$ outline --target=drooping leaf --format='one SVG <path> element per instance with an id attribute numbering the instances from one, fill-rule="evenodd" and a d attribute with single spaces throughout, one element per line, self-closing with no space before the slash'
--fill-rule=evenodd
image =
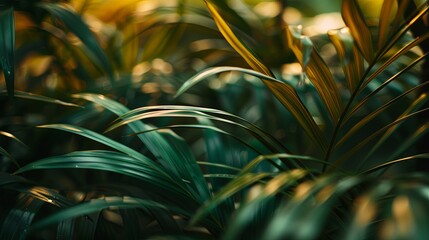
<path id="1" fill-rule="evenodd" d="M 0 131 L 0 135 L 2 135 L 15 141 L 21 145 L 22 146 L 27 148 L 29 147 L 18 138 L 14 135 L 8 132 L 2 131 Z"/>
<path id="2" fill-rule="evenodd" d="M 192 166 L 196 168 L 196 164 L 194 165 L 195 160 L 189 149 L 187 147 L 183 142 L 184 140 L 170 132 L 165 134 L 170 134 L 171 138 L 167 139 L 168 138 L 155 131 L 144 134 L 139 134 L 138 136 L 155 157 L 162 163 L 164 167 L 170 171 L 170 173 L 181 179 L 192 179 L 192 174 L 199 174 L 197 169 L 193 169 L 190 173 L 188 167 Z M 73 97 L 87 100 L 93 102 L 102 106 L 119 116 L 121 116 L 129 112 L 129 109 L 117 102 L 107 98 L 102 95 L 80 93 L 82 94 L 74 94 Z M 209 191 L 207 187 L 203 188 L 200 188 L 202 183 L 197 183 L 191 182 L 188 186 L 189 190 L 193 192 L 194 197 L 200 199 L 201 203 L 210 196 Z M 133 132 L 137 133 L 151 130 L 154 128 L 140 121 L 135 121 L 127 124 Z M 202 179 L 201 174 L 198 178 Z"/>
<path id="3" fill-rule="evenodd" d="M 8 159 L 16 166 L 19 168 L 20 166 L 19 164 L 11 154 L 3 148 L 1 146 L 0 148 L 0 155 L 2 155 L 6 157 Z"/>
<path id="4" fill-rule="evenodd" d="M 30 230 L 34 231 L 58 222 L 99 211 L 110 207 L 125 208 L 154 208 L 169 209 L 163 205 L 153 201 L 146 200 L 130 197 L 106 197 L 101 199 L 93 199 L 89 201 L 67 208 L 51 215 L 39 221 L 32 225 Z M 178 209 L 171 208 L 171 210 L 176 210 Z"/>
<path id="5" fill-rule="evenodd" d="M 273 75 L 271 71 L 256 57 L 254 53 L 251 52 L 249 48 L 245 46 L 243 42 L 234 34 L 232 30 L 224 20 L 216 8 L 215 4 L 210 1 L 205 1 L 207 5 L 208 9 L 213 17 L 214 20 L 220 31 L 225 38 L 228 42 L 240 56 L 244 58 L 247 63 L 256 71 L 272 77 Z"/>
<path id="6" fill-rule="evenodd" d="M 221 72 L 228 71 L 238 71 L 264 79 L 267 86 L 271 84 L 272 88 L 270 86 L 269 88 L 277 97 L 281 102 L 283 102 L 288 109 L 296 117 L 298 121 L 312 140 L 319 146 L 324 150 L 325 146 L 324 137 L 312 118 L 310 114 L 301 101 L 298 96 L 296 92 L 290 85 L 283 83 L 276 79 L 266 75 L 258 73 L 254 71 L 246 69 L 234 67 L 216 67 L 204 70 L 200 72 L 186 82 L 178 91 L 176 95 L 179 95 L 197 83 L 208 77 Z M 297 105 L 293 104 L 297 102 Z M 304 127 L 308 125 L 308 128 Z"/>
<path id="7" fill-rule="evenodd" d="M 166 193 L 172 194 L 177 200 L 194 202 L 195 200 L 186 188 L 182 181 L 173 178 L 160 169 L 152 167 L 144 162 L 124 154 L 117 152 L 109 151 L 96 150 L 92 151 L 83 151 L 73 152 L 63 155 L 50 157 L 48 158 L 39 160 L 22 167 L 15 174 L 42 169 L 56 169 L 60 168 L 73 169 L 91 169 L 114 172 L 134 178 L 139 179 L 145 183 L 158 188 Z"/>
<path id="8" fill-rule="evenodd" d="M 121 126 L 135 121 L 153 117 L 169 116 L 172 117 L 191 117 L 196 118 L 201 117 L 210 119 L 212 121 L 220 121 L 243 129 L 249 132 L 273 152 L 291 152 L 268 133 L 262 129 L 242 118 L 227 112 L 215 109 L 200 107 L 173 105 L 160 105 L 158 106 L 148 106 L 134 109 L 121 116 L 122 120 L 115 123 L 105 131 L 109 131 Z"/>
<path id="9" fill-rule="evenodd" d="M 14 63 L 15 34 L 14 9 L 13 4 L 9 4 L 4 6 L 0 6 L 0 66 L 3 71 L 4 76 L 6 81 L 7 91 L 10 96 L 14 96 L 14 74 L 15 76 Z"/>
<path id="10" fill-rule="evenodd" d="M 88 49 L 88 54 L 92 61 L 103 71 L 107 74 L 110 81 L 114 81 L 114 77 L 113 70 L 112 66 L 108 58 L 93 34 L 90 30 L 87 24 L 83 21 L 82 17 L 70 9 L 62 5 L 53 3 L 45 3 L 43 2 L 36 5 L 38 7 L 47 11 L 55 18 L 61 21 L 71 32 L 77 36 Z"/>
<path id="11" fill-rule="evenodd" d="M 84 128 L 78 126 L 66 124 L 52 124 L 48 125 L 42 125 L 37 127 L 42 128 L 55 129 L 65 131 L 80 135 L 98 142 L 124 153 L 152 167 L 157 168 L 156 164 L 151 160 L 142 154 L 129 147 L 111 139 L 100 134 Z"/>
<path id="12" fill-rule="evenodd" d="M 304 105 L 293 87 L 286 83 L 280 83 L 276 81 L 268 81 L 262 80 L 274 95 L 291 113 L 298 121 L 310 138 L 322 151 L 327 151 L 326 142 L 323 135 L 308 110 Z M 217 26 L 224 37 L 233 48 L 237 51 L 254 70 L 272 77 L 274 76 L 267 66 L 264 65 L 234 33 L 217 10 L 214 4 L 209 1 L 206 1 L 207 6 L 214 19 Z"/>
<path id="13" fill-rule="evenodd" d="M 28 195 L 38 199 L 46 203 L 51 204 L 57 206 L 71 206 L 72 202 L 60 194 L 56 190 L 43 187 L 39 186 L 34 183 L 23 178 L 19 176 L 5 173 L 0 173 L 0 188 L 19 192 L 24 195 Z"/>
<path id="14" fill-rule="evenodd" d="M 14 96 L 16 96 L 18 98 L 27 99 L 32 100 L 45 102 L 50 103 L 57 104 L 65 106 L 76 107 L 80 107 L 80 106 L 73 103 L 67 102 L 57 99 L 52 98 L 37 94 L 27 92 L 19 91 L 14 91 Z M 2 92 L 3 95 L 6 92 Z"/>

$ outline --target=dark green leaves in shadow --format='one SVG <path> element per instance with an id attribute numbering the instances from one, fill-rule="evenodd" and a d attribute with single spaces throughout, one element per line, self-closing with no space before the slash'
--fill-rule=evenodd
<path id="1" fill-rule="evenodd" d="M 38 213 L 44 202 L 36 198 L 26 195 L 21 195 L 19 199 L 16 202 L 14 208 L 10 210 L 3 223 L 0 234 L 0 239 L 25 239 L 28 233 L 30 224 L 31 224 L 36 214 Z"/>
<path id="2" fill-rule="evenodd" d="M 15 36 L 14 9 L 13 6 L 1 6 L 0 9 L 0 67 L 2 68 L 4 77 L 5 77 L 8 94 L 12 96 L 14 95 L 14 76 L 15 72 L 14 67 L 14 58 Z"/>
<path id="3" fill-rule="evenodd" d="M 47 3 L 38 3 L 37 6 L 49 12 L 54 18 L 61 21 L 70 31 L 78 37 L 87 48 L 87 54 L 95 64 L 98 67 L 107 74 L 109 79 L 112 81 L 114 80 L 113 68 L 108 58 L 98 42 L 94 35 L 90 30 L 87 24 L 83 21 L 82 17 L 70 9 L 64 6 L 59 4 Z"/>
<path id="4" fill-rule="evenodd" d="M 161 204 L 151 201 L 130 197 L 107 197 L 99 199 L 95 199 L 67 208 L 49 216 L 31 226 L 31 230 L 36 230 L 48 226 L 48 225 L 62 221 L 66 219 L 72 218 L 88 214 L 108 208 L 159 208 L 167 210 L 171 209 Z"/>

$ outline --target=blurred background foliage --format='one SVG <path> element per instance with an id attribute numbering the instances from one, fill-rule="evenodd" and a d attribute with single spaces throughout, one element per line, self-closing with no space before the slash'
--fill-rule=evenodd
<path id="1" fill-rule="evenodd" d="M 411 160 L 428 158 L 424 135 L 429 127 L 426 118 L 413 118 L 426 112 L 425 82 L 421 78 L 420 66 L 429 53 L 417 43 L 410 44 L 415 38 L 428 39 L 427 31 L 413 36 L 408 30 L 390 47 L 388 43 L 410 18 L 382 12 L 383 2 L 393 2 L 392 12 L 397 14 L 402 4 L 416 4 L 414 11 L 402 15 L 427 17 L 428 1 L 339 1 L 282 0 L 276 1 L 211 1 L 242 44 L 251 50 L 247 54 L 265 65 L 276 79 L 291 86 L 321 133 L 319 140 L 328 149 L 320 148 L 293 112 L 286 110 L 262 76 L 240 70 L 253 67 L 219 30 L 219 19 L 215 22 L 204 1 L 176 0 L 94 0 L 40 1 L 21 0 L 0 3 L 2 29 L 14 24 L 13 80 L 7 73 L 7 34 L 2 35 L 2 74 L 0 78 L 0 113 L 1 194 L 5 204 L 0 209 L 1 239 L 101 238 L 196 239 L 317 239 L 321 237 L 328 239 L 368 239 L 426 239 L 428 218 L 420 214 L 428 209 L 428 179 L 426 174 L 416 173 L 425 167 Z M 359 3 L 366 27 L 373 38 L 363 48 L 351 39 L 357 35 L 341 30 L 346 24 L 344 2 Z M 332 74 L 334 93 L 321 93 L 311 78 L 313 68 L 309 62 L 317 52 Z M 324 102 L 335 93 L 339 95 L 341 120 L 333 118 L 335 107 Z M 381 21 L 398 24 L 384 35 L 379 32 Z M 209 72 L 223 66 L 238 67 L 232 71 Z M 193 86 L 175 97 L 178 89 L 190 82 Z M 396 59 L 395 54 L 405 46 L 412 46 Z M 14 82 L 15 97 L 6 92 Z M 318 76 L 322 82 L 330 78 Z"/>

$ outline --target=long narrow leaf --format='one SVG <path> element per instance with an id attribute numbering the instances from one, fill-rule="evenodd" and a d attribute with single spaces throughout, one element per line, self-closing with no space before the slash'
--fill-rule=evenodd
<path id="1" fill-rule="evenodd" d="M 10 209 L 9 213 L 4 220 L 0 233 L 0 239 L 25 239 L 29 231 L 29 227 L 33 220 L 35 216 L 43 206 L 44 202 L 36 198 L 26 195 L 21 195 L 19 199 L 16 202 L 14 208 Z"/>
<path id="2" fill-rule="evenodd" d="M 397 8 L 397 0 L 384 0 L 383 3 L 379 19 L 379 23 L 378 42 L 378 48 L 381 48 L 385 43 L 388 38 L 389 30 L 389 24 L 392 20 L 391 16 L 395 16 L 394 12 L 396 6 Z"/>
<path id="3" fill-rule="evenodd" d="M 212 211 L 214 210 L 216 206 L 223 202 L 239 191 L 250 186 L 254 183 L 271 175 L 268 173 L 257 173 L 255 174 L 251 173 L 247 173 L 233 180 L 226 186 L 215 195 L 212 199 L 199 209 L 195 215 L 192 218 L 190 222 L 191 225 L 194 225 L 201 220 Z"/>
<path id="4" fill-rule="evenodd" d="M 0 67 L 2 68 L 4 77 L 5 77 L 7 87 L 7 91 L 10 96 L 14 96 L 14 76 L 15 72 L 14 67 L 14 58 L 15 36 L 14 8 L 12 4 L 5 6 L 1 6 L 0 9 Z"/>
<path id="5" fill-rule="evenodd" d="M 87 25 L 78 14 L 71 10 L 59 4 L 49 3 L 40 3 L 35 6 L 43 9 L 47 11 L 54 17 L 60 20 L 69 28 L 71 32 L 77 36 L 88 49 L 89 56 L 99 68 L 106 73 L 111 81 L 114 81 L 113 69 L 111 64 L 108 59 L 108 58 L 93 34 Z"/>
<path id="6" fill-rule="evenodd" d="M 169 208 L 163 205 L 156 202 L 130 197 L 106 197 L 102 199 L 95 199 L 70 207 L 58 212 L 51 215 L 39 221 L 32 225 L 30 230 L 34 231 L 50 225 L 67 219 L 76 217 L 102 210 L 110 207 L 125 208 L 157 208 L 174 210 L 178 211 L 177 209 Z"/>
<path id="7" fill-rule="evenodd" d="M 183 142 L 184 140 L 170 133 L 172 138 L 168 139 L 155 131 L 144 134 L 137 135 L 151 152 L 163 165 L 167 169 L 174 175 L 182 179 L 192 179 L 192 174 L 201 174 L 200 170 L 194 165 L 195 160 L 190 151 Z M 129 109 L 117 102 L 107 98 L 102 95 L 80 93 L 82 94 L 74 94 L 73 97 L 87 100 L 100 105 L 119 116 L 121 116 L 129 112 Z M 193 181 L 188 185 L 193 193 L 195 198 L 199 198 L 202 203 L 210 196 L 208 188 L 198 188 Z M 131 129 L 135 133 L 147 131 L 154 128 L 140 121 L 136 121 L 127 124 Z M 193 166 L 192 171 L 188 168 Z M 200 179 L 202 179 L 202 175 L 200 175 Z"/>
<path id="8" fill-rule="evenodd" d="M 80 106 L 73 103 L 67 102 L 57 99 L 56 99 L 41 95 L 27 92 L 19 91 L 14 91 L 14 95 L 18 98 L 26 99 L 44 102 L 62 105 L 65 106 L 76 107 L 80 107 Z"/>
<path id="9" fill-rule="evenodd" d="M 354 44 L 354 42 L 348 28 L 344 28 L 339 30 L 331 30 L 327 33 L 330 39 L 336 49 L 348 84 L 348 88 L 350 92 L 354 92 L 359 82 L 363 75 L 364 69 L 364 65 L 362 56 Z"/>
<path id="10" fill-rule="evenodd" d="M 344 21 L 349 28 L 352 35 L 355 40 L 357 45 L 359 49 L 362 53 L 367 62 L 371 62 L 374 58 L 374 51 L 372 37 L 370 30 L 366 22 L 359 6 L 356 0 L 344 0 L 342 3 L 342 11 L 341 11 Z"/>
<path id="11" fill-rule="evenodd" d="M 415 93 L 419 90 L 420 90 L 429 84 L 428 82 L 426 82 L 406 91 L 393 99 L 384 104 L 380 107 L 374 111 L 368 114 L 350 129 L 347 132 L 340 140 L 336 143 L 335 148 L 339 147 L 342 145 L 355 134 L 360 130 L 367 124 L 372 120 L 384 112 L 390 107 L 410 94 Z M 428 97 L 426 94 L 422 94 L 416 101 L 417 102 L 425 102 Z"/>
<path id="12" fill-rule="evenodd" d="M 323 135 L 308 110 L 303 104 L 294 88 L 288 84 L 271 81 L 263 81 L 270 90 L 277 98 L 291 113 L 298 121 L 313 142 L 323 151 L 327 150 L 326 142 Z M 222 34 L 228 42 L 246 61 L 253 69 L 266 75 L 273 77 L 273 75 L 269 69 L 255 56 L 233 32 L 217 10 L 214 4 L 209 1 L 206 1 L 207 6 Z"/>
<path id="13" fill-rule="evenodd" d="M 164 191 L 173 193 L 177 196 L 185 197 L 186 201 L 192 201 L 188 192 L 183 185 L 183 183 L 175 179 L 158 169 L 154 169 L 143 162 L 124 154 L 118 152 L 97 150 L 99 151 L 84 151 L 74 152 L 59 156 L 54 156 L 31 163 L 17 170 L 16 174 L 41 169 L 55 169 L 59 168 L 74 169 L 91 169 L 114 172 L 134 178 L 138 179 L 164 190 Z"/>
<path id="14" fill-rule="evenodd" d="M 300 31 L 295 29 L 292 27 L 286 27 L 285 29 L 289 47 L 291 48 L 301 65 L 306 76 L 310 79 L 322 100 L 331 117 L 333 123 L 335 123 L 339 120 L 343 107 L 343 106 L 338 89 L 331 73 L 326 63 L 322 58 L 314 47 L 309 38 L 305 36 L 302 36 Z M 312 51 L 310 53 L 308 48 Z"/>

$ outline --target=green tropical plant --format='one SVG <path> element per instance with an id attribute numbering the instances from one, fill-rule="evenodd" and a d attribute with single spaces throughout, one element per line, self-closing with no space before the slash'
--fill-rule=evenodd
<path id="1" fill-rule="evenodd" d="M 428 111 L 425 79 L 419 79 L 416 69 L 429 53 L 423 46 L 429 37 L 429 32 L 413 30 L 427 14 L 429 6 L 427 2 L 385 0 L 376 22 L 363 12 L 358 0 L 342 0 L 342 15 L 347 28 L 329 31 L 328 36 L 312 39 L 302 35 L 301 27 L 280 25 L 288 48 L 281 53 L 292 51 L 302 68 L 303 73 L 290 79 L 279 78 L 278 63 L 264 64 L 268 56 L 258 57 L 250 46 L 257 46 L 261 35 L 238 12 L 223 1 L 206 1 L 206 6 L 222 36 L 231 47 L 226 52 L 211 45 L 210 51 L 232 56 L 233 61 L 222 59 L 188 79 L 177 92 L 177 102 L 186 102 L 185 93 L 196 84 L 207 78 L 222 80 L 225 72 L 238 72 L 238 86 L 252 86 L 256 96 L 267 93 L 254 79 L 261 79 L 264 87 L 277 98 L 262 118 L 271 118 L 269 110 L 282 110 L 276 119 L 284 119 L 286 123 L 256 124 L 236 114 L 214 108 L 183 105 L 159 105 L 139 107 L 131 110 L 122 104 L 103 95 L 88 93 L 76 93 L 72 104 L 41 96 L 18 92 L 18 97 L 71 106 L 79 103 L 86 108 L 75 108 L 63 123 L 38 125 L 38 132 L 61 131 L 75 136 L 84 142 L 81 149 L 61 150 L 61 154 L 45 157 L 21 166 L 6 149 L 0 147 L 0 153 L 17 166 L 15 173 L 2 172 L 0 183 L 4 199 L 14 199 L 2 208 L 0 239 L 19 239 L 27 237 L 56 238 L 72 238 L 233 239 L 428 239 L 428 175 L 415 167 L 415 161 L 427 161 L 429 154 L 415 147 L 429 127 L 427 119 L 418 118 Z M 336 59 L 327 61 L 319 52 L 317 39 L 336 49 Z M 210 29 L 209 34 L 197 37 L 211 39 L 214 24 L 192 22 L 192 29 Z M 65 8 L 48 4 L 49 12 L 64 17 L 73 13 Z M 279 140 L 271 131 L 290 126 L 296 129 Z M 207 19 L 207 12 L 189 6 L 192 15 Z M 130 61 L 127 69 L 116 68 L 116 73 L 126 74 L 139 63 Z M 185 3 L 181 8 L 159 8 L 170 14 L 172 10 L 187 12 Z M 2 136 L 20 143 L 12 133 L 2 132 Z M 106 122 L 112 119 L 112 112 L 117 118 L 108 128 Z M 108 129 L 100 134 L 100 123 Z M 152 60 L 159 52 L 145 57 Z M 186 61 L 194 57 L 179 55 Z M 142 27 L 156 27 L 156 23 Z M 166 48 L 164 54 L 174 51 Z M 228 63 L 232 66 L 218 66 Z"/>

